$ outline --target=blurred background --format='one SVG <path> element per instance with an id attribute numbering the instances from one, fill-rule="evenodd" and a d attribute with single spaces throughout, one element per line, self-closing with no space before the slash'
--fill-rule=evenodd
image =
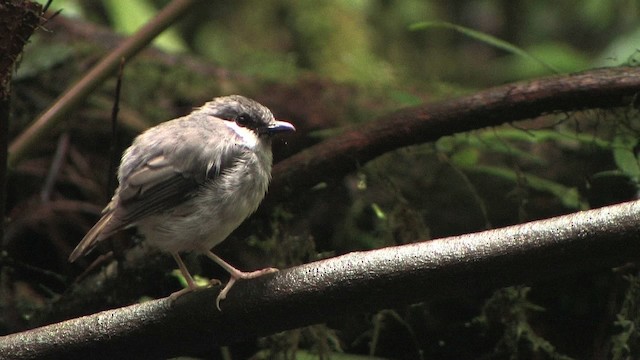
<path id="1" fill-rule="evenodd" d="M 640 35 L 637 21 L 638 3 L 633 0 L 605 2 L 593 0 L 573 1 L 445 1 L 341 1 L 305 2 L 270 0 L 202 3 L 181 22 L 155 40 L 155 45 L 167 52 L 195 54 L 227 69 L 282 81 L 296 79 L 307 71 L 334 81 L 358 84 L 433 90 L 448 84 L 454 88 L 473 88 L 547 74 L 553 69 L 563 72 L 577 71 L 592 67 L 618 65 L 625 62 L 635 52 Z M 130 34 L 155 15 L 158 8 L 169 2 L 144 0 L 125 2 L 113 0 L 96 1 L 54 0 L 52 9 L 62 9 L 63 15 L 106 26 L 121 34 Z M 490 36 L 505 41 L 527 52 L 532 58 L 523 57 L 498 48 Z M 445 22 L 483 34 L 484 40 L 438 25 Z M 433 22 L 423 27 L 416 26 L 426 22 Z"/>
<path id="2" fill-rule="evenodd" d="M 3 290 L 13 296 L 5 298 L 0 326 L 4 333 L 45 322 L 65 301 L 70 287 L 99 254 L 72 266 L 65 259 L 93 222 L 111 195 L 110 147 L 117 156 L 143 128 L 187 113 L 212 97 L 236 92 L 254 98 L 297 126 L 298 133 L 273 145 L 276 161 L 343 131 L 403 107 L 449 99 L 506 83 L 609 66 L 636 65 L 640 62 L 640 1 L 550 0 L 419 1 L 415 0 L 245 1 L 202 1 L 124 68 L 117 140 L 114 144 L 110 123 L 116 78 L 110 79 L 13 169 L 9 182 L 8 222 L 4 250 Z M 640 172 L 637 156 L 639 123 L 637 109 L 631 108 L 551 114 L 513 124 L 444 137 L 436 142 L 395 150 L 359 167 L 358 171 L 323 182 L 294 199 L 274 206 L 269 217 L 260 212 L 216 250 L 222 257 L 244 269 L 272 265 L 282 268 L 352 251 L 370 249 L 483 230 L 636 199 Z M 210 358 L 298 359 L 315 358 L 359 359 L 366 355 L 392 359 L 570 359 L 631 358 L 638 353 L 637 268 L 632 264 L 612 272 L 597 272 L 502 289 L 473 298 L 433 301 L 340 319 L 239 344 L 224 351 L 212 349 Z M 109 51 L 155 15 L 168 1 L 54 0 L 49 10 L 63 12 L 32 37 L 14 79 L 11 136 L 16 136 L 61 93 Z M 181 284 L 166 264 L 154 272 L 163 282 L 138 284 L 133 298 L 166 296 Z M 189 261 L 205 278 L 225 274 L 214 266 L 195 258 Z M 52 168 L 55 154 L 62 154 L 62 163 Z"/>

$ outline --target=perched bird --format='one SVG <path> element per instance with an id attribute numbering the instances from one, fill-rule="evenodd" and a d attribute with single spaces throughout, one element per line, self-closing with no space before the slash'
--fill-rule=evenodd
<path id="1" fill-rule="evenodd" d="M 143 132 L 123 154 L 118 174 L 119 185 L 100 219 L 79 243 L 68 259 L 72 262 L 91 251 L 98 243 L 125 228 L 136 226 L 149 244 L 169 253 L 173 256 L 188 284 L 188 288 L 173 294 L 174 297 L 198 287 L 178 254 L 182 252 L 195 252 L 204 254 L 230 273 L 230 280 L 217 298 L 217 306 L 237 280 L 253 278 L 278 270 L 269 268 L 251 272 L 240 271 L 214 254 L 210 249 L 221 242 L 251 214 L 256 210 L 266 193 L 271 176 L 272 161 L 271 136 L 277 133 L 296 131 L 291 123 L 276 120 L 268 108 L 244 96 L 232 95 L 214 99 L 186 116 L 165 122 Z"/>

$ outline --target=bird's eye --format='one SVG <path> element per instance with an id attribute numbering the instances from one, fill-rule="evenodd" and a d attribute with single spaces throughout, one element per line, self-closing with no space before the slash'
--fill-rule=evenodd
<path id="1" fill-rule="evenodd" d="M 238 116 L 235 121 L 239 126 L 244 127 L 248 126 L 251 122 L 251 118 L 249 115 L 245 114 L 242 114 Z"/>

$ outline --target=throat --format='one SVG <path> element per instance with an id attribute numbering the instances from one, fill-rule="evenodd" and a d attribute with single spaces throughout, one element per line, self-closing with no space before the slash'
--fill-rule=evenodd
<path id="1" fill-rule="evenodd" d="M 256 133 L 248 128 L 242 127 L 231 121 L 225 121 L 225 125 L 231 129 L 237 136 L 240 143 L 245 146 L 253 149 L 258 145 L 259 139 Z"/>

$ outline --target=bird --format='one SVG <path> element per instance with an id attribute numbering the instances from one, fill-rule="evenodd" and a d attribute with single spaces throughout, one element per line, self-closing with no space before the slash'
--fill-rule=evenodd
<path id="1" fill-rule="evenodd" d="M 149 245 L 172 255 L 187 283 L 187 287 L 170 295 L 174 298 L 198 288 L 179 253 L 192 252 L 203 254 L 215 262 L 230 274 L 230 280 L 216 298 L 217 308 L 238 279 L 249 279 L 277 271 L 274 267 L 243 273 L 213 253 L 211 249 L 224 240 L 250 215 L 255 212 L 266 194 L 271 177 L 272 161 L 271 140 L 273 135 L 295 131 L 295 127 L 289 122 L 277 120 L 268 108 L 253 100 L 240 95 L 217 97 L 185 116 L 164 122 L 148 129 L 136 137 L 130 147 L 123 153 L 118 171 L 118 185 L 111 200 L 102 212 L 102 216 L 86 234 L 69 256 L 70 263 L 90 252 L 101 242 L 123 229 L 135 227 Z"/>

